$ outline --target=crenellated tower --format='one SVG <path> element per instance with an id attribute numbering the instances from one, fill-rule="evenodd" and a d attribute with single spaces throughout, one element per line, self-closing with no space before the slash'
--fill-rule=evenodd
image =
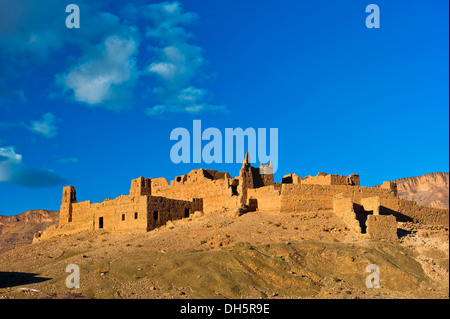
<path id="1" fill-rule="evenodd" d="M 133 179 L 131 183 L 130 194 L 130 196 L 151 196 L 151 178 L 150 178 L 138 177 L 140 178 Z"/>

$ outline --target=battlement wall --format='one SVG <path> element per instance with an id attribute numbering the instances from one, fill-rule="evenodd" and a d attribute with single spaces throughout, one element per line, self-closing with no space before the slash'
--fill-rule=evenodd
<path id="1" fill-rule="evenodd" d="M 347 185 L 360 186 L 359 178 L 359 174 L 351 174 L 349 177 L 345 176 L 333 174 L 328 174 L 321 172 L 314 176 L 307 176 L 303 178 L 298 176 L 294 173 L 286 175 L 282 178 L 282 184 L 290 184 L 313 185 Z"/>
<path id="2" fill-rule="evenodd" d="M 169 185 L 160 181 L 158 185 L 152 186 L 152 196 L 160 196 L 172 199 L 191 201 L 195 198 L 203 198 L 203 210 L 208 212 L 222 209 L 223 208 L 234 208 L 239 207 L 239 197 L 237 193 L 237 185 L 233 185 L 233 179 L 229 178 L 213 180 L 205 178 L 201 175 L 196 178 L 195 177 L 187 178 L 182 182 L 173 182 Z"/>
<path id="3" fill-rule="evenodd" d="M 282 184 L 282 189 L 281 193 L 282 197 L 281 210 L 283 212 L 308 211 L 327 210 L 333 209 L 333 197 L 341 193 L 346 197 L 351 197 L 354 203 L 361 205 L 361 200 L 362 198 L 379 196 L 381 204 L 392 209 L 398 209 L 398 197 L 392 195 L 390 191 L 385 189 L 346 185 L 314 185 L 292 184 Z"/>
<path id="4" fill-rule="evenodd" d="M 231 179 L 230 173 L 206 169 L 197 169 L 193 170 L 187 174 L 175 177 L 175 179 L 171 181 L 170 185 L 174 185 L 180 183 L 182 184 L 187 183 L 200 183 L 219 180 L 226 180 Z"/>

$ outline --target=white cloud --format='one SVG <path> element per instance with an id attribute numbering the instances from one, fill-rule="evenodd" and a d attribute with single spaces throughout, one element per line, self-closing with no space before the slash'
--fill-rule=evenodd
<path id="1" fill-rule="evenodd" d="M 74 65 L 67 67 L 62 63 L 57 63 L 53 66 L 65 68 L 57 71 L 54 80 L 55 90 L 49 94 L 50 98 L 62 96 L 89 106 L 118 110 L 131 106 L 138 87 L 138 79 L 142 80 L 155 79 L 154 83 L 145 83 L 155 94 L 156 113 L 173 112 L 192 112 L 196 110 L 215 109 L 204 101 L 198 101 L 196 106 L 184 104 L 176 98 L 187 88 L 198 85 L 195 81 L 201 79 L 205 61 L 202 48 L 192 43 L 193 36 L 187 28 L 198 19 L 198 14 L 184 10 L 180 1 L 169 1 L 145 5 L 125 4 L 121 10 L 110 12 L 109 0 L 104 5 L 83 0 L 77 2 L 81 10 L 81 28 L 76 30 L 66 29 L 60 18 L 64 17 L 66 1 L 50 0 L 43 1 L 31 0 L 26 7 L 14 0 L 0 1 L 0 104 L 11 104 L 27 102 L 27 87 L 20 87 L 21 81 L 15 81 L 20 77 L 31 77 L 37 67 L 50 63 L 63 52 L 75 48 L 65 62 L 76 61 Z M 148 52 L 152 54 L 151 61 L 146 60 Z M 141 48 L 150 48 L 146 52 Z"/>
<path id="2" fill-rule="evenodd" d="M 48 138 L 52 138 L 56 136 L 58 133 L 57 128 L 55 124 L 59 119 L 56 118 L 51 112 L 44 114 L 41 120 L 31 121 L 27 128 L 31 131 L 40 135 Z"/>
<path id="3" fill-rule="evenodd" d="M 22 154 L 17 154 L 12 146 L 8 146 L 6 147 L 0 147 L 0 182 L 9 183 L 27 187 L 41 187 L 60 186 L 66 182 L 65 180 L 52 170 L 46 169 L 41 169 L 29 168 L 23 161 Z"/>
<path id="4" fill-rule="evenodd" d="M 156 41 L 155 58 L 148 68 L 148 72 L 156 78 L 160 85 L 153 90 L 160 103 L 153 107 L 145 109 L 148 116 L 160 116 L 166 113 L 184 112 L 189 113 L 197 113 L 205 111 L 226 111 L 225 106 L 216 106 L 208 103 L 210 96 L 209 92 L 205 89 L 196 88 L 193 82 L 200 76 L 200 71 L 205 61 L 200 47 L 187 43 L 192 36 L 186 31 L 185 27 L 197 19 L 197 14 L 188 12 L 184 12 L 179 2 L 165 2 L 158 4 L 153 4 L 146 7 L 144 14 L 154 26 L 146 31 L 146 35 Z"/>
<path id="5" fill-rule="evenodd" d="M 197 74 L 198 69 L 200 68 L 204 61 L 204 59 L 201 54 L 201 48 L 184 43 L 182 44 L 178 44 L 165 47 L 159 51 L 159 61 L 151 63 L 148 70 L 153 73 L 159 76 L 159 77 L 168 88 L 179 88 L 189 83 Z"/>
<path id="6" fill-rule="evenodd" d="M 27 88 L 19 85 L 25 81 L 15 81 L 23 78 L 32 76 L 38 66 L 50 63 L 63 49 L 72 48 L 71 52 L 77 53 L 79 48 L 81 56 L 75 66 L 67 70 L 61 69 L 55 77 L 58 86 L 56 92 L 50 93 L 49 97 L 59 97 L 61 86 L 74 100 L 90 105 L 117 109 L 119 104 L 126 104 L 126 91 L 132 84 L 126 78 L 127 67 L 124 62 L 116 61 L 106 52 L 108 44 L 106 39 L 112 40 L 115 36 L 128 41 L 128 37 L 134 37 L 136 28 L 112 13 L 102 11 L 109 4 L 92 3 L 92 1 L 80 0 L 76 1 L 81 11 L 81 28 L 76 30 L 66 28 L 64 24 L 65 8 L 68 2 L 59 0 L 29 0 L 25 6 L 21 1 L 8 0 L 0 2 L 0 82 L 4 79 L 4 84 L 0 83 L 0 105 L 21 102 L 26 102 Z M 122 47 L 116 43 L 111 43 L 112 49 L 117 49 L 118 56 L 122 52 L 128 55 L 126 44 Z M 112 102 L 113 105 L 103 106 L 103 101 Z M 133 46 L 138 44 L 134 39 L 128 43 Z M 102 64 L 100 60 L 104 58 L 109 59 L 107 63 Z M 129 70 L 133 73 L 134 69 L 130 66 Z M 126 57 L 117 56 L 121 58 L 125 61 Z M 125 65 L 121 71 L 120 65 Z M 133 61 L 129 60 L 132 66 Z"/>
<path id="7" fill-rule="evenodd" d="M 23 122 L 0 122 L 0 129 L 8 129 L 15 128 L 26 129 L 32 132 L 47 138 L 52 138 L 57 136 L 58 132 L 57 128 L 56 123 L 61 120 L 56 117 L 50 112 L 43 114 L 42 119 L 36 120 L 32 120 L 27 124 Z"/>
<path id="8" fill-rule="evenodd" d="M 161 117 L 165 113 L 183 112 L 191 114 L 195 114 L 207 111 L 215 111 L 226 112 L 227 110 L 225 106 L 215 105 L 208 103 L 209 98 L 209 92 L 205 89 L 200 89 L 190 85 L 189 87 L 179 90 L 178 93 L 166 98 L 167 104 L 162 104 L 146 109 L 146 114 L 152 117 Z"/>
<path id="9" fill-rule="evenodd" d="M 174 2 L 164 2 L 145 6 L 142 11 L 145 18 L 153 23 L 153 27 L 147 29 L 147 35 L 158 39 L 159 41 L 164 42 L 171 43 L 179 41 L 184 41 L 191 35 L 182 27 L 190 24 L 198 19 L 198 15 L 193 12 L 184 12 L 180 3 L 176 1 Z"/>
<path id="10" fill-rule="evenodd" d="M 148 108 L 145 111 L 146 114 L 151 117 L 159 117 L 163 115 L 163 114 L 167 112 L 167 107 L 164 105 L 155 105 L 155 106 Z"/>
<path id="11" fill-rule="evenodd" d="M 84 56 L 79 64 L 73 67 L 67 74 L 61 75 L 56 79 L 58 83 L 73 91 L 74 100 L 92 105 L 96 105 L 120 99 L 127 92 L 118 86 L 134 83 L 138 76 L 135 58 L 137 51 L 137 42 L 131 37 L 110 36 L 103 41 L 98 47 L 94 54 Z M 125 106 L 112 103 L 104 107 L 119 109 Z"/>

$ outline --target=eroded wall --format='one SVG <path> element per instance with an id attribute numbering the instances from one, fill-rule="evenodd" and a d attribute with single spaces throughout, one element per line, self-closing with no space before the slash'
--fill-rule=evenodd
<path id="1" fill-rule="evenodd" d="M 239 197 L 237 193 L 237 186 L 233 185 L 233 179 L 227 175 L 218 175 L 222 178 L 212 179 L 208 178 L 206 174 L 201 170 L 195 170 L 186 175 L 181 176 L 172 181 L 169 185 L 165 179 L 161 178 L 152 181 L 152 195 L 181 200 L 190 201 L 195 198 L 203 198 L 203 210 L 208 212 L 218 210 L 225 208 L 234 208 L 239 206 Z"/>
<path id="2" fill-rule="evenodd" d="M 359 174 L 351 174 L 349 177 L 345 176 L 333 174 L 327 174 L 320 171 L 316 176 L 312 176 L 300 177 L 294 173 L 286 175 L 282 178 L 282 184 L 291 184 L 314 185 L 349 185 L 358 186 L 360 185 L 359 178 Z"/>
<path id="3" fill-rule="evenodd" d="M 395 242 L 398 240 L 397 229 L 397 223 L 396 218 L 392 215 L 368 215 L 366 223 L 367 229 L 367 233 L 371 239 L 378 240 L 385 240 Z"/>
<path id="4" fill-rule="evenodd" d="M 413 221 L 425 224 L 449 226 L 449 210 L 419 206 L 414 201 L 404 200 L 395 195 L 395 189 L 389 188 L 355 186 L 345 185 L 314 185 L 292 184 L 281 184 L 280 193 L 280 198 L 276 199 L 276 193 L 270 191 L 274 188 L 265 187 L 249 190 L 249 196 L 258 199 L 258 209 L 263 210 L 267 207 L 271 207 L 270 201 L 276 202 L 276 207 L 280 206 L 280 212 L 285 213 L 301 212 L 325 210 L 333 210 L 333 197 L 341 193 L 346 197 L 352 198 L 353 203 L 362 207 L 367 206 L 366 211 L 374 210 L 375 214 L 377 210 L 376 207 L 379 207 L 378 211 L 380 215 L 394 215 L 398 221 Z M 264 196 L 270 196 L 270 200 L 268 204 L 264 204 Z M 369 204 L 370 200 L 374 202 Z"/>
<path id="5" fill-rule="evenodd" d="M 333 197 L 333 212 L 339 217 L 340 217 L 350 230 L 355 231 L 353 232 L 361 233 L 362 231 L 360 223 L 357 219 L 356 214 L 353 208 L 353 202 L 351 197 L 346 197 L 342 194 L 338 194 Z"/>
<path id="6" fill-rule="evenodd" d="M 200 207 L 196 205 L 197 198 L 192 201 L 175 200 L 162 197 L 155 196 L 151 196 L 148 201 L 147 212 L 147 221 L 146 230 L 148 231 L 166 224 L 170 220 L 176 220 L 184 218 L 187 218 L 191 215 L 196 211 L 201 211 Z"/>
<path id="7" fill-rule="evenodd" d="M 256 205 L 256 209 L 262 211 L 281 211 L 281 184 L 275 184 L 270 186 L 254 189 L 248 189 L 248 194 L 247 194 L 249 201 L 253 199 L 257 201 L 251 206 Z"/>
<path id="8" fill-rule="evenodd" d="M 361 198 L 361 205 L 365 212 L 372 212 L 373 215 L 379 215 L 380 207 L 381 204 L 379 196 L 373 196 L 375 197 L 371 197 Z"/>

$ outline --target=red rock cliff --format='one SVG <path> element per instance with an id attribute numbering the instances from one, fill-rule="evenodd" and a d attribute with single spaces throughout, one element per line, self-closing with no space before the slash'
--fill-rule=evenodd
<path id="1" fill-rule="evenodd" d="M 393 181 L 397 183 L 399 197 L 410 200 L 416 201 L 418 205 L 431 207 L 449 209 L 449 173 L 436 172 L 438 173 L 431 173 L 416 177 L 403 178 Z"/>

